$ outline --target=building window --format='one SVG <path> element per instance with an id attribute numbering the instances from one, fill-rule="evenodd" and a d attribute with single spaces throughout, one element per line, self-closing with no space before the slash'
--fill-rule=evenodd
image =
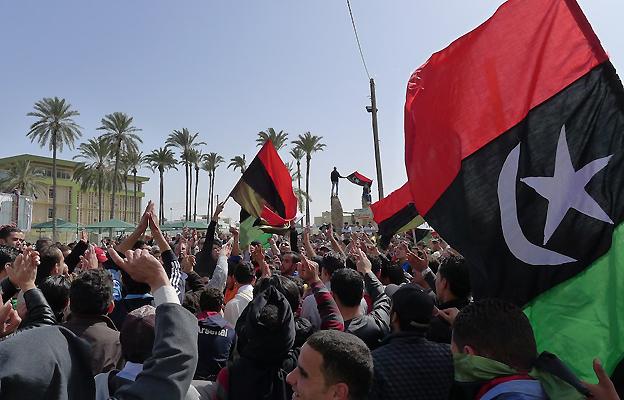
<path id="1" fill-rule="evenodd" d="M 52 188 L 49 188 L 49 198 L 52 199 L 54 198 L 54 188 L 50 187 Z"/>
<path id="2" fill-rule="evenodd" d="M 50 208 L 48 210 L 48 217 L 49 219 L 53 218 L 53 210 L 54 209 Z"/>

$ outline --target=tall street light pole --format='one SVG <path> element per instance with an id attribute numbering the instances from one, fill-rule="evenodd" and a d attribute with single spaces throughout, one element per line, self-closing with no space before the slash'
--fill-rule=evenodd
<path id="1" fill-rule="evenodd" d="M 380 154 L 379 141 L 378 129 L 376 100 L 374 79 L 370 77 L 371 105 L 366 107 L 367 111 L 372 114 L 372 124 L 374 144 L 375 154 L 376 169 L 379 201 L 384 197 L 382 171 Z"/>

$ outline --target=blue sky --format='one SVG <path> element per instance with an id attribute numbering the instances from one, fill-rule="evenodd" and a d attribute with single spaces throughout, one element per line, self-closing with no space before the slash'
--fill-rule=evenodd
<path id="1" fill-rule="evenodd" d="M 83 128 L 83 138 L 97 137 L 100 118 L 106 114 L 120 110 L 134 116 L 136 126 L 143 129 L 144 153 L 161 146 L 170 131 L 184 127 L 200 132 L 205 151 L 215 151 L 227 158 L 244 153 L 250 160 L 257 150 L 254 142 L 257 132 L 268 127 L 286 130 L 292 139 L 306 131 L 323 136 L 328 149 L 312 158 L 311 196 L 313 216 L 329 208 L 329 173 L 334 164 L 344 174 L 357 170 L 375 179 L 374 161 L 370 117 L 364 108 L 369 102 L 368 81 L 360 61 L 345 2 L 336 0 L 194 1 L 181 2 L 108 0 L 104 2 L 7 0 L 0 2 L 0 110 L 1 157 L 24 153 L 48 154 L 24 137 L 32 120 L 26 116 L 35 101 L 48 96 L 65 97 L 81 114 L 76 120 Z M 431 54 L 488 18 L 503 1 L 483 0 L 394 1 L 382 2 L 351 0 L 370 73 L 376 79 L 383 170 L 386 195 L 406 181 L 403 157 L 403 105 L 407 78 Z M 624 67 L 624 38 L 621 27 L 624 4 L 616 0 L 582 0 L 581 5 L 620 73 Z M 166 216 L 172 207 L 177 218 L 184 210 L 184 175 L 182 170 L 166 174 Z M 217 173 L 216 192 L 225 197 L 240 175 L 222 166 Z M 343 181 L 341 188 L 343 206 L 347 211 L 359 206 L 361 189 Z M 158 178 L 146 169 L 142 173 L 153 178 L 146 188 L 149 199 L 158 199 Z M 207 176 L 200 178 L 199 212 L 205 212 Z M 239 210 L 231 201 L 224 214 L 235 216 Z M 69 159 L 76 153 L 66 150 L 60 157 Z"/>

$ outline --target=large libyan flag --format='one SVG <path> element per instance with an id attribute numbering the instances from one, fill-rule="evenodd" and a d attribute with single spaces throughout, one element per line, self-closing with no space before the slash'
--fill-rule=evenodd
<path id="1" fill-rule="evenodd" d="M 434 55 L 411 76 L 408 84 L 405 113 L 406 167 L 416 208 L 433 227 L 474 265 L 471 275 L 475 298 L 504 297 L 523 307 L 533 326 L 539 349 L 557 353 L 583 379 L 595 381 L 591 359 L 599 356 L 610 373 L 624 355 L 624 110 L 624 89 L 607 55 L 578 5 L 573 0 L 511 0 L 502 5 L 491 19 Z"/>

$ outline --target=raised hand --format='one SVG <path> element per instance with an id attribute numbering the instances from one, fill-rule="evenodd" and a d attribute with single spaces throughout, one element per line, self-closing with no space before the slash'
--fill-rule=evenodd
<path id="1" fill-rule="evenodd" d="M 421 257 L 417 254 L 411 251 L 407 251 L 406 255 L 409 263 L 413 270 L 416 271 L 421 272 L 427 269 L 428 265 L 428 261 L 426 257 Z"/>
<path id="2" fill-rule="evenodd" d="M 593 368 L 596 375 L 598 379 L 598 384 L 590 384 L 586 382 L 583 382 L 586 387 L 590 390 L 591 394 L 590 399 L 603 400 L 618 400 L 620 399 L 616 391 L 613 383 L 610 379 L 606 372 L 603 368 L 599 359 L 594 359 L 593 364 Z"/>
<path id="3" fill-rule="evenodd" d="M 196 264 L 196 257 L 193 255 L 188 255 L 180 259 L 180 261 L 181 267 L 183 272 L 188 273 L 192 271 L 193 271 L 194 267 Z"/>
<path id="4" fill-rule="evenodd" d="M 25 292 L 35 287 L 35 282 L 37 271 L 37 267 L 40 262 L 39 253 L 27 247 L 22 254 L 18 255 L 12 265 L 5 266 L 10 281 L 16 286 Z"/>
<path id="5" fill-rule="evenodd" d="M 161 263 L 146 250 L 139 249 L 134 251 L 130 250 L 125 252 L 126 259 L 121 258 L 114 249 L 110 249 L 109 254 L 116 265 L 128 273 L 133 280 L 148 284 L 153 292 L 163 286 L 170 285 L 169 279 Z"/>
<path id="6" fill-rule="evenodd" d="M 307 257 L 303 256 L 300 263 L 298 263 L 298 271 L 300 276 L 305 282 L 310 283 L 317 281 L 320 281 L 318 270 L 320 269 L 317 263 L 313 261 L 308 259 Z"/>
<path id="7" fill-rule="evenodd" d="M 366 255 L 361 249 L 356 246 L 354 246 L 349 254 L 355 258 L 356 264 L 357 269 L 360 273 L 365 274 L 372 272 L 372 265 L 370 261 Z"/>
<path id="8" fill-rule="evenodd" d="M 80 270 L 99 269 L 99 264 L 95 250 L 95 246 L 91 243 L 88 248 L 85 252 L 84 255 L 80 256 L 80 260 L 78 266 Z"/>
<path id="9" fill-rule="evenodd" d="M 221 247 L 219 254 L 220 256 L 224 256 L 227 258 L 229 258 L 231 254 L 233 245 L 233 238 L 229 240 Z"/>
<path id="10" fill-rule="evenodd" d="M 437 315 L 441 317 L 447 321 L 452 326 L 456 318 L 460 311 L 459 309 L 455 308 L 450 308 L 448 309 L 438 310 L 438 314 Z"/>
<path id="11" fill-rule="evenodd" d="M 226 202 L 220 202 L 222 203 L 218 203 L 212 216 L 212 221 L 218 222 L 219 216 L 223 210 L 225 203 Z"/>
<path id="12" fill-rule="evenodd" d="M 236 227 L 232 226 L 233 227 L 230 227 L 229 231 L 234 238 L 238 238 L 239 236 L 239 231 Z"/>
<path id="13" fill-rule="evenodd" d="M 13 308 L 10 300 L 4 304 L 0 306 L 0 337 L 6 336 L 14 332 L 19 326 L 22 321 L 17 312 Z"/>

